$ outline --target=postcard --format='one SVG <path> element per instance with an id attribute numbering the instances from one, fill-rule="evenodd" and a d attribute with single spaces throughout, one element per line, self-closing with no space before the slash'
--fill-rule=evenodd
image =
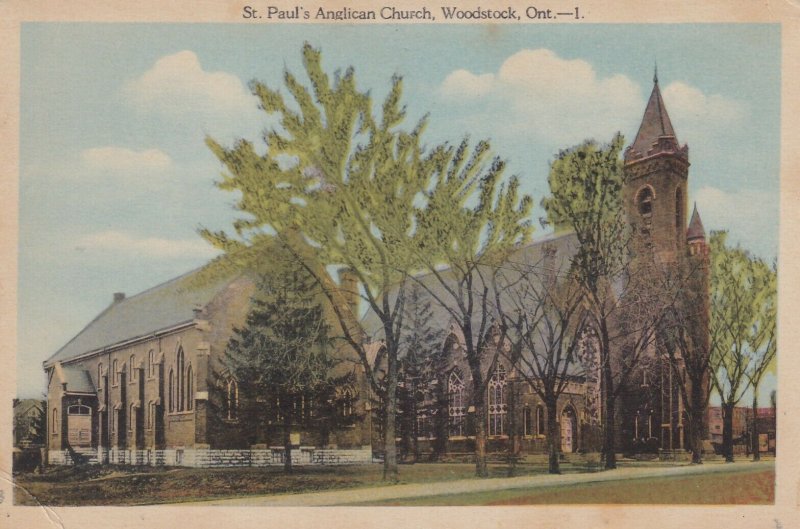
<path id="1" fill-rule="evenodd" d="M 1 527 L 193 525 L 382 526 L 660 526 L 793 527 L 798 517 L 794 369 L 795 232 L 798 9 L 796 3 L 606 3 L 254 2 L 112 5 L 90 1 L 74 4 L 9 2 L 2 6 L 6 89 L 0 97 L 4 145 L 2 297 L 4 426 L 0 523 Z"/>

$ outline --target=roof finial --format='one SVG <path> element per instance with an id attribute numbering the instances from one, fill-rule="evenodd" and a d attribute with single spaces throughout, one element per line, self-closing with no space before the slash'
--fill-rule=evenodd
<path id="1" fill-rule="evenodd" d="M 654 84 L 658 84 L 657 64 L 657 63 L 658 62 L 655 62 L 654 75 L 653 80 Z"/>

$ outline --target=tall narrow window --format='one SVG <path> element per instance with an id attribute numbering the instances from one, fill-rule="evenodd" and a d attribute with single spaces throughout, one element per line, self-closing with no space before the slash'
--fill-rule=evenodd
<path id="1" fill-rule="evenodd" d="M 148 354 L 148 375 L 149 377 L 153 377 L 155 373 L 155 369 L 154 365 L 155 361 L 155 354 L 153 350 L 150 350 Z"/>
<path id="2" fill-rule="evenodd" d="M 237 418 L 238 404 L 238 385 L 235 379 L 231 378 L 227 381 L 226 390 L 226 400 L 225 404 L 227 419 L 230 420 L 234 420 Z"/>
<path id="3" fill-rule="evenodd" d="M 533 432 L 532 415 L 531 409 L 526 406 L 523 413 L 524 427 L 524 436 L 531 436 Z"/>
<path id="4" fill-rule="evenodd" d="M 193 408 L 194 397 L 193 386 L 193 372 L 192 368 L 190 364 L 187 370 L 186 380 L 187 396 L 187 410 L 192 410 Z"/>
<path id="5" fill-rule="evenodd" d="M 185 397 L 184 392 L 185 389 L 184 384 L 185 371 L 184 362 L 184 353 L 182 348 L 178 348 L 177 356 L 177 407 L 178 411 L 183 411 L 185 402 L 184 397 Z"/>
<path id="6" fill-rule="evenodd" d="M 536 435 L 545 435 L 545 418 L 544 409 L 540 404 L 536 410 Z"/>
<path id="7" fill-rule="evenodd" d="M 342 393 L 341 410 L 343 417 L 350 417 L 353 413 L 353 408 L 354 398 L 352 388 L 346 387 Z"/>
<path id="8" fill-rule="evenodd" d="M 103 366 L 102 362 L 98 364 L 97 373 L 97 387 L 100 388 L 102 387 L 101 381 L 102 383 L 103 370 Z"/>
<path id="9" fill-rule="evenodd" d="M 169 405 L 168 407 L 170 412 L 175 412 L 175 400 L 174 373 L 172 369 L 170 369 L 168 380 L 168 397 Z"/>
<path id="10" fill-rule="evenodd" d="M 118 360 L 114 358 L 113 362 L 112 367 L 113 374 L 112 372 L 112 379 L 115 386 L 119 383 L 119 373 Z"/>
<path id="11" fill-rule="evenodd" d="M 53 409 L 52 414 L 52 435 L 54 436 L 58 436 L 59 432 L 58 414 L 58 410 L 57 409 Z"/>
<path id="12" fill-rule="evenodd" d="M 464 423 L 465 412 L 464 399 L 464 387 L 463 376 L 460 370 L 456 368 L 451 373 L 448 382 L 448 398 L 449 436 L 454 437 L 463 436 L 465 432 Z"/>
<path id="13" fill-rule="evenodd" d="M 135 381 L 136 377 L 135 359 L 135 355 L 131 355 L 130 358 L 129 364 L 130 368 L 130 382 L 131 382 Z"/>
<path id="14" fill-rule="evenodd" d="M 499 436 L 505 434 L 505 420 L 507 412 L 507 407 L 505 399 L 506 373 L 504 366 L 499 365 L 490 379 L 488 389 L 489 419 L 489 435 Z"/>
<path id="15" fill-rule="evenodd" d="M 639 214 L 644 217 L 648 217 L 652 216 L 653 202 L 654 197 L 652 189 L 648 186 L 645 186 L 638 192 L 636 201 Z"/>

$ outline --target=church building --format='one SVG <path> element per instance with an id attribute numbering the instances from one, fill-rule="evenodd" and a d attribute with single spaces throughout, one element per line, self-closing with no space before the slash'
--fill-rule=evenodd
<path id="1" fill-rule="evenodd" d="M 83 458 L 96 462 L 206 466 L 281 464 L 280 441 L 256 446 L 233 446 L 224 431 L 227 423 L 234 430 L 239 396 L 236 379 L 224 380 L 213 388 L 213 365 L 222 357 L 235 328 L 244 324 L 256 283 L 243 274 L 199 287 L 190 285 L 193 272 L 131 297 L 114 293 L 113 302 L 69 342 L 46 361 L 49 463 L 64 464 Z M 679 143 L 663 101 L 656 76 L 637 135 L 624 154 L 624 202 L 629 222 L 664 267 L 689 258 L 705 269 L 695 288 L 707 293 L 707 249 L 702 221 L 695 206 L 687 226 L 689 161 L 688 147 Z M 444 332 L 444 359 L 435 375 L 415 393 L 414 429 L 418 450 L 429 453 L 439 447 L 450 453 L 469 453 L 474 437 L 469 375 L 458 331 Z M 648 449 L 678 450 L 686 446 L 684 405 L 658 342 L 653 348 L 652 359 L 621 399 L 617 412 L 618 451 L 631 452 Z M 487 391 L 489 451 L 504 451 L 513 440 L 521 454 L 545 452 L 545 406 L 502 357 L 487 375 Z M 602 388 L 589 348 L 582 356 L 582 369 L 568 373 L 569 381 L 557 404 L 561 451 L 598 451 Z M 324 447 L 314 435 L 297 434 L 298 462 L 330 462 L 351 463 L 372 461 L 372 449 L 379 449 L 377 419 L 370 390 L 362 374 L 350 390 L 355 414 L 362 418 L 356 425 L 334 434 Z M 516 261 L 568 263 L 578 245 L 573 233 L 558 233 L 526 246 L 513 257 Z M 518 438 L 510 440 L 508 424 L 513 414 Z M 446 314 L 435 319 L 444 331 L 451 328 Z M 220 406 L 212 406 L 214 390 L 224 397 Z M 707 317 L 696 324 L 708 326 Z"/>

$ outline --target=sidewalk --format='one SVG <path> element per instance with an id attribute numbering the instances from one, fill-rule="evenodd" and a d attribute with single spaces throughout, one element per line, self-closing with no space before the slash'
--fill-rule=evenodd
<path id="1" fill-rule="evenodd" d="M 328 506 L 429 496 L 454 495 L 478 492 L 518 489 L 531 490 L 561 486 L 669 476 L 734 472 L 769 468 L 774 465 L 773 461 L 752 462 L 747 461 L 728 464 L 714 462 L 700 465 L 636 468 L 619 468 L 615 470 L 594 473 L 559 475 L 548 474 L 510 478 L 476 479 L 468 479 L 453 481 L 382 486 L 311 493 L 259 496 L 199 502 L 196 505 L 247 506 Z"/>

